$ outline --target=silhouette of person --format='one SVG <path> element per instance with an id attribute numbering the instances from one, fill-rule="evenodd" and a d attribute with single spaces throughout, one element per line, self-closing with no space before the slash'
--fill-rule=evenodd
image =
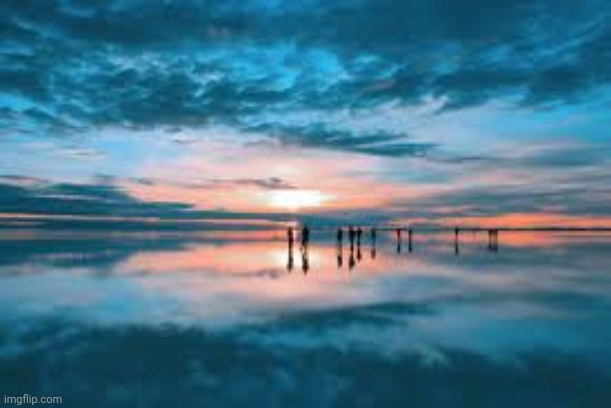
<path id="1" fill-rule="evenodd" d="M 294 232 L 292 227 L 289 227 L 287 230 L 287 240 L 289 248 L 293 249 L 292 248 L 294 243 Z"/>
<path id="2" fill-rule="evenodd" d="M 336 248 L 337 252 L 337 265 L 338 269 L 342 267 L 343 265 L 343 231 L 340 226 L 337 230 L 337 246 Z"/>
<path id="3" fill-rule="evenodd" d="M 302 242 L 301 241 L 302 249 L 306 249 L 309 243 L 309 238 L 310 232 L 308 227 L 306 226 L 308 225 L 304 225 L 301 236 Z"/>
<path id="4" fill-rule="evenodd" d="M 459 228 L 455 228 L 454 231 L 454 237 L 455 235 L 454 244 L 454 249 L 455 255 L 459 255 L 460 251 L 459 246 Z"/>
<path id="5" fill-rule="evenodd" d="M 397 253 L 400 253 L 401 251 L 401 235 L 402 233 L 400 228 L 398 228 L 396 229 L 397 243 Z"/>
<path id="6" fill-rule="evenodd" d="M 302 263 L 302 269 L 305 275 L 308 273 L 309 267 L 309 260 L 308 253 L 309 239 L 310 231 L 306 224 L 303 226 L 301 237 L 301 241 Z"/>
<path id="7" fill-rule="evenodd" d="M 370 232 L 371 240 L 371 259 L 375 259 L 376 257 L 376 231 L 375 227 L 373 228 L 372 228 Z"/>
<path id="8" fill-rule="evenodd" d="M 351 251 L 355 250 L 354 249 L 355 231 L 352 225 L 350 227 L 349 225 L 349 230 L 348 232 L 350 244 Z"/>
<path id="9" fill-rule="evenodd" d="M 356 231 L 357 249 L 357 261 L 359 261 L 362 259 L 361 244 L 361 239 L 363 231 L 361 227 L 357 227 Z"/>
<path id="10" fill-rule="evenodd" d="M 293 270 L 294 266 L 294 258 L 293 254 L 294 240 L 293 228 L 289 227 L 287 230 L 288 253 L 287 269 L 290 273 Z"/>

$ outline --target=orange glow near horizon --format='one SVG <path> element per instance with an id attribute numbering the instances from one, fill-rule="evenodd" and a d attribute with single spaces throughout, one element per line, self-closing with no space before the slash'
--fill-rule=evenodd
<path id="1" fill-rule="evenodd" d="M 203 142 L 186 155 L 173 158 L 162 164 L 157 162 L 145 165 L 140 169 L 155 183 L 140 183 L 126 180 L 120 185 L 127 193 L 139 200 L 151 202 L 179 202 L 191 205 L 196 209 L 264 213 L 283 211 L 289 213 L 306 210 L 312 212 L 352 210 L 369 210 L 390 205 L 392 200 L 415 198 L 429 193 L 432 187 L 421 185 L 413 186 L 391 181 L 380 181 L 376 176 L 363 173 L 355 174 L 355 169 L 374 169 L 380 164 L 379 159 L 357 155 L 341 155 L 315 149 L 300 149 L 282 148 L 259 145 L 213 145 L 209 142 Z M 204 148 L 218 152 L 212 160 L 201 161 L 201 156 L 205 154 Z M 241 161 L 230 161 L 233 157 L 240 157 Z"/>
<path id="2" fill-rule="evenodd" d="M 579 228 L 611 228 L 611 218 L 605 217 L 580 216 L 557 213 L 533 212 L 531 213 L 508 213 L 491 216 L 474 217 L 458 217 L 454 220 L 442 219 L 438 220 L 439 224 L 446 225 L 457 225 L 483 227 L 500 227 L 523 228 L 554 227 Z"/>

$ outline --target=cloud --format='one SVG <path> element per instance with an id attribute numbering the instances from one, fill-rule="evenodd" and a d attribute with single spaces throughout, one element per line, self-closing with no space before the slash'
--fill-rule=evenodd
<path id="1" fill-rule="evenodd" d="M 396 200 L 396 217 L 400 218 L 401 212 L 412 218 L 425 219 L 431 223 L 465 218 L 482 217 L 494 221 L 495 216 L 502 223 L 504 215 L 516 214 L 529 219 L 522 226 L 538 224 L 547 226 L 554 217 L 558 220 L 557 224 L 567 224 L 569 217 L 582 217 L 588 226 L 607 225 L 611 213 L 605 204 L 611 196 L 611 190 L 595 183 L 581 185 L 572 181 L 564 185 L 535 183 L 531 185 L 517 184 L 512 185 L 504 184 L 498 185 L 490 184 L 468 187 L 446 189 L 418 199 L 404 200 Z M 517 225 L 518 221 L 507 218 L 506 224 Z"/>
<path id="2" fill-rule="evenodd" d="M 102 152 L 94 149 L 88 148 L 84 148 L 76 146 L 70 146 L 60 150 L 59 154 L 69 158 L 72 158 L 84 160 L 98 160 L 104 158 L 105 154 Z"/>
<path id="3" fill-rule="evenodd" d="M 250 130 L 256 132 L 260 132 L 275 138 L 285 145 L 292 146 L 303 146 L 367 154 L 377 156 L 399 157 L 406 156 L 424 156 L 436 146 L 431 143 L 417 142 L 411 141 L 404 135 L 382 131 L 363 133 L 329 127 L 321 122 L 302 126 L 264 124 L 253 126 Z"/>
<path id="4" fill-rule="evenodd" d="M 207 190 L 217 188 L 230 188 L 253 187 L 268 190 L 282 189 L 282 190 L 298 188 L 296 186 L 278 177 L 271 177 L 262 179 L 251 178 L 239 179 L 209 179 L 191 182 L 183 182 L 163 180 L 148 178 L 138 178 L 128 180 L 138 184 L 147 186 L 166 185 L 194 190 Z M 119 182 L 122 180 L 110 176 L 110 180 L 115 180 Z"/>
<path id="5" fill-rule="evenodd" d="M 0 102 L 12 115 L 1 124 L 6 129 L 30 132 L 61 129 L 70 130 L 109 125 L 146 127 L 167 126 L 198 126 L 216 122 L 241 123 L 245 117 L 273 111 L 287 112 L 297 109 L 331 110 L 368 108 L 392 101 L 415 105 L 431 95 L 445 100 L 445 109 L 455 109 L 509 97 L 524 106 L 573 103 L 611 84 L 611 56 L 607 49 L 611 8 L 607 0 L 585 2 L 540 0 L 530 1 L 497 0 L 493 2 L 436 0 L 432 1 L 315 1 L 279 2 L 273 1 L 149 2 L 122 0 L 95 3 L 63 0 L 27 2 L 3 1 L 0 26 L 7 45 L 0 48 Z M 10 101 L 16 97 L 24 98 L 29 108 Z M 23 123 L 35 124 L 25 129 Z"/>
<path id="6" fill-rule="evenodd" d="M 155 203 L 148 204 L 137 201 L 113 185 L 95 184 L 52 183 L 47 181 L 34 181 L 20 178 L 8 177 L 9 183 L 0 183 L 0 213 L 50 214 L 79 215 L 119 215 L 128 217 L 133 216 L 176 215 L 187 208 L 185 205 L 174 203 L 159 204 Z"/>
<path id="7" fill-rule="evenodd" d="M 0 227 L 9 227 L 16 224 L 33 226 L 38 228 L 113 229 L 127 230 L 182 229 L 246 228 L 259 224 L 264 227 L 273 227 L 276 222 L 284 222 L 289 220 L 286 215 L 270 213 L 266 214 L 232 211 L 228 210 L 196 209 L 193 205 L 180 202 L 157 202 L 141 200 L 127 193 L 122 186 L 127 181 L 111 177 L 99 177 L 96 183 L 56 183 L 41 179 L 16 176 L 2 176 L 0 180 Z M 275 189 L 285 185 L 281 180 L 253 180 L 236 180 L 237 185 L 255 185 L 259 188 Z M 130 182 L 154 187 L 155 180 L 137 179 Z"/>
<path id="8" fill-rule="evenodd" d="M 5 173 L 44 174 L 60 179 L 85 180 L 96 171 L 120 176 L 116 181 L 93 181 L 107 197 L 95 197 L 91 212 L 115 212 L 113 200 L 135 214 L 161 213 L 184 217 L 198 211 L 236 206 L 250 217 L 255 193 L 265 190 L 303 188 L 335 195 L 327 214 L 348 209 L 372 210 L 371 217 L 386 218 L 403 207 L 434 206 L 472 209 L 474 213 L 487 214 L 504 210 L 523 211 L 554 207 L 574 213 L 601 213 L 605 211 L 596 201 L 607 196 L 601 176 L 608 164 L 608 150 L 587 145 L 587 138 L 604 140 L 611 77 L 610 31 L 611 5 L 608 0 L 516 0 L 477 1 L 305 0 L 191 1 L 147 2 L 135 0 L 96 2 L 57 0 L 24 2 L 9 0 L 0 4 L 0 132 L 13 137 L 4 142 Z M 64 193 L 25 191 L 25 209 L 75 212 L 88 204 L 86 197 L 69 191 L 70 199 L 54 200 Z M 182 208 L 150 207 L 155 200 L 185 203 Z M 533 138 L 546 139 L 554 148 L 529 149 Z M 33 139 L 22 134 L 44 136 L 49 141 L 34 148 Z M 572 137 L 577 146 L 562 147 L 558 140 Z M 51 170 L 43 158 L 62 158 Z M 265 193 L 256 206 L 265 207 Z M 566 193 L 567 202 L 556 203 Z"/>

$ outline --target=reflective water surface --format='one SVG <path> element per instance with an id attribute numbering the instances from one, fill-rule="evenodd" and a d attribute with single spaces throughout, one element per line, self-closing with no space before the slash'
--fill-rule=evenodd
<path id="1" fill-rule="evenodd" d="M 367 230 L 351 250 L 345 236 L 340 247 L 334 231 L 314 231 L 306 248 L 297 240 L 290 246 L 284 232 L 267 232 L 170 235 L 39 234 L 8 232 L 0 235 L 0 391 L 5 395 L 61 395 L 68 406 L 186 406 L 251 406 L 253 395 L 265 406 L 450 406 L 600 406 L 611 399 L 611 234 L 581 233 L 501 232 L 495 247 L 485 232 L 463 232 L 457 242 L 453 234 L 415 233 L 411 241 L 404 232 L 399 242 L 395 233 L 379 231 L 374 241 Z"/>

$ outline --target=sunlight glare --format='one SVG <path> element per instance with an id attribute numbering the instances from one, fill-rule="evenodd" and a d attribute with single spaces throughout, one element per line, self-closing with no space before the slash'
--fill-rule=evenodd
<path id="1" fill-rule="evenodd" d="M 270 192 L 269 201 L 269 205 L 276 208 L 281 208 L 293 211 L 296 211 L 305 208 L 320 207 L 328 198 L 319 191 L 313 190 L 292 190 L 288 189 L 286 190 L 278 190 Z"/>

